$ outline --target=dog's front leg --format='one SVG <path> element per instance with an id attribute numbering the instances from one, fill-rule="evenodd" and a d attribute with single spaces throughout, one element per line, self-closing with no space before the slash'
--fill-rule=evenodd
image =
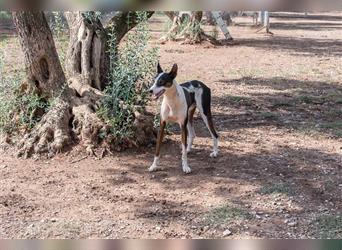
<path id="1" fill-rule="evenodd" d="M 182 137 L 182 168 L 184 173 L 190 173 L 191 171 L 191 170 L 188 164 L 187 159 L 187 125 L 187 119 L 182 125 L 181 123 Z"/>
<path id="2" fill-rule="evenodd" d="M 166 126 L 166 122 L 161 120 L 160 124 L 160 128 L 158 133 L 156 149 L 155 154 L 154 161 L 150 168 L 149 169 L 150 172 L 155 171 L 158 169 L 159 162 L 160 150 L 162 142 L 164 135 L 165 128 Z"/>

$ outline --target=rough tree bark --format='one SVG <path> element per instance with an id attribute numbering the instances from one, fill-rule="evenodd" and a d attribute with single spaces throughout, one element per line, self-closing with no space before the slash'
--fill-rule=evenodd
<path id="1" fill-rule="evenodd" d="M 21 11 L 13 13 L 14 22 L 17 28 L 19 39 L 24 52 L 26 70 L 27 72 L 27 81 L 23 84 L 29 86 L 24 88 L 27 91 L 35 91 L 45 98 L 54 98 L 62 91 L 65 84 L 65 76 L 61 66 L 55 46 L 51 31 L 49 27 L 43 12 L 24 12 Z M 51 112 L 45 115 L 32 133 L 27 134 L 19 144 L 19 155 L 24 154 L 28 156 L 35 152 L 44 152 L 50 149 L 59 150 L 69 143 L 70 134 L 67 128 L 69 120 L 72 115 L 70 106 L 67 100 L 71 92 L 66 90 Z"/>
<path id="2" fill-rule="evenodd" d="M 108 55 L 107 36 L 106 32 L 99 19 L 91 12 L 89 13 L 90 17 L 86 17 L 80 12 L 66 12 L 65 16 L 68 22 L 70 33 L 70 37 L 69 46 L 66 59 L 66 74 L 69 81 L 69 86 L 73 86 L 80 94 L 82 96 L 92 90 L 94 92 L 103 90 L 108 73 L 109 56 Z"/>
<path id="3" fill-rule="evenodd" d="M 101 21 L 97 18 L 93 12 L 89 12 L 86 17 L 82 12 L 66 12 L 65 14 L 70 30 L 70 40 L 66 63 L 66 72 L 68 80 L 68 84 L 78 91 L 81 96 L 94 94 L 101 95 L 101 92 L 105 87 L 107 80 L 109 65 L 109 58 L 107 41 L 109 32 L 115 32 L 116 44 L 119 44 L 125 34 L 137 25 L 139 21 L 138 16 L 135 12 L 124 12 L 118 11 L 111 19 L 107 27 L 103 27 Z M 154 12 L 151 11 L 147 13 L 149 18 Z"/>
<path id="4" fill-rule="evenodd" d="M 27 74 L 28 85 L 29 89 L 36 88 L 44 96 L 51 97 L 52 93 L 58 91 L 65 82 L 65 78 L 58 56 L 52 34 L 49 27 L 43 12 L 14 12 L 13 16 L 17 29 L 19 38 L 22 48 L 24 48 L 24 56 Z"/>
<path id="5" fill-rule="evenodd" d="M 203 41 L 208 41 L 213 44 L 218 44 L 219 42 L 213 37 L 209 35 L 204 32 L 200 25 L 203 15 L 203 11 L 194 11 L 190 12 L 189 18 L 183 18 L 182 13 L 173 11 L 167 11 L 169 12 L 164 12 L 170 19 L 172 22 L 171 28 L 169 30 L 166 35 L 163 36 L 160 40 L 161 43 L 164 43 L 169 40 L 180 40 L 184 43 L 190 44 L 199 43 Z"/>
<path id="6" fill-rule="evenodd" d="M 108 126 L 101 121 L 96 114 L 96 105 L 102 96 L 102 91 L 105 86 L 109 63 L 109 58 L 107 54 L 107 32 L 98 19 L 92 17 L 91 21 L 79 12 L 68 13 L 67 17 L 70 30 L 70 42 L 66 64 L 66 78 L 62 69 L 50 30 L 43 12 L 32 12 L 20 11 L 13 14 L 21 45 L 25 55 L 25 63 L 27 70 L 28 81 L 43 98 L 54 98 L 54 104 L 32 131 L 25 135 L 19 144 L 18 156 L 28 157 L 36 153 L 46 153 L 53 154 L 62 150 L 73 143 L 82 143 L 88 153 L 94 153 L 93 149 L 99 143 L 99 132 L 108 132 Z M 127 15 L 123 15 L 121 19 L 112 22 L 121 21 L 119 25 L 126 25 L 124 21 Z M 125 28 L 126 32 L 137 24 Z M 125 35 L 123 30 L 121 35 L 121 39 Z"/>

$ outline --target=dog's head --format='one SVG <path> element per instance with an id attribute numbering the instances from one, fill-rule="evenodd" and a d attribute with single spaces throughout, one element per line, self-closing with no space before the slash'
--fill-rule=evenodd
<path id="1" fill-rule="evenodd" d="M 159 61 L 157 67 L 157 72 L 158 72 L 153 85 L 150 89 L 150 93 L 154 95 L 155 99 L 157 99 L 161 97 L 166 91 L 172 87 L 175 77 L 176 79 L 178 68 L 177 64 L 174 64 L 170 72 L 168 73 L 163 71 L 159 63 Z"/>

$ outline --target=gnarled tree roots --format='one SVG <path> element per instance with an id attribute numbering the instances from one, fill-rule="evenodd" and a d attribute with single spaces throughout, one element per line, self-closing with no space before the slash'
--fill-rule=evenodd
<path id="1" fill-rule="evenodd" d="M 74 96 L 69 102 L 60 97 L 54 106 L 46 113 L 38 124 L 34 127 L 32 131 L 25 135 L 18 145 L 18 157 L 28 158 L 36 154 L 46 154 L 50 157 L 58 153 L 67 150 L 68 146 L 78 144 L 82 145 L 87 153 L 95 156 L 95 148 L 102 148 L 106 151 L 120 151 L 133 146 L 147 145 L 155 140 L 156 131 L 153 126 L 153 116 L 149 114 L 136 113 L 133 128 L 134 135 L 132 137 L 119 141 L 114 136 L 110 134 L 110 126 L 100 119 L 97 115 L 93 103 Z M 106 135 L 104 138 L 100 135 Z"/>
<path id="2" fill-rule="evenodd" d="M 30 133 L 26 134 L 19 144 L 18 147 L 19 147 L 18 156 L 22 156 L 26 158 L 30 156 L 35 153 L 55 153 L 60 151 L 66 146 L 71 143 L 71 136 L 69 126 L 69 122 L 72 116 L 71 105 L 63 100 L 60 100 L 48 113 L 44 115 L 42 119 Z"/>

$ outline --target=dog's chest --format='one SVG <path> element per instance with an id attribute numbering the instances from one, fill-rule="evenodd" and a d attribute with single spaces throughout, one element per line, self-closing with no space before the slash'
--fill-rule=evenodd
<path id="1" fill-rule="evenodd" d="M 173 122 L 182 123 L 186 117 L 187 113 L 187 105 L 185 97 L 181 95 L 180 95 L 176 98 L 164 98 L 162 106 L 161 114 L 163 119 L 167 121 Z"/>

